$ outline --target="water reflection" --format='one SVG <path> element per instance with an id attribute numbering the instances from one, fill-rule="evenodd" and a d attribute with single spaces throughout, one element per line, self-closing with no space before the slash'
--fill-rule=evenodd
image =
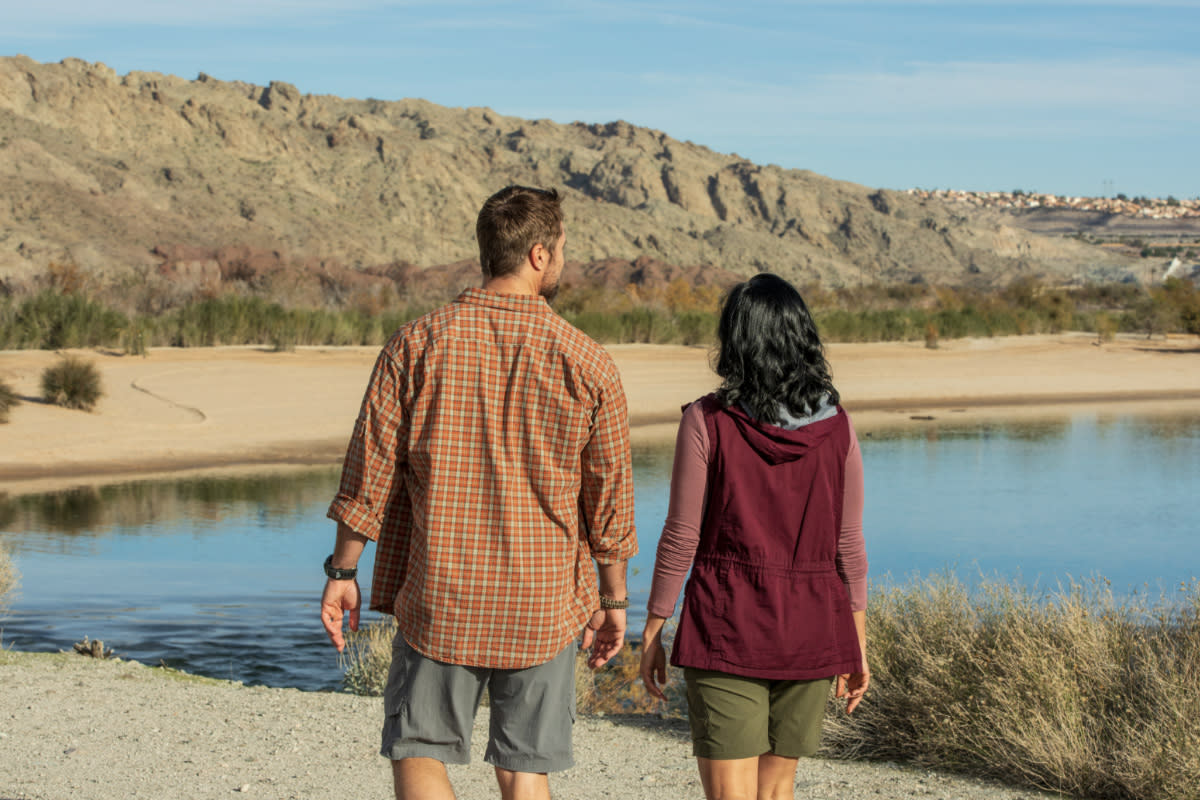
<path id="1" fill-rule="evenodd" d="M 338 478 L 338 470 L 325 468 L 292 473 L 190 478 L 166 481 L 141 481 L 98 487 L 84 487 L 58 492 L 0 498 L 0 530 L 12 532 L 4 537 L 14 551 L 44 544 L 46 531 L 73 537 L 104 537 L 119 531 L 123 535 L 162 535 L 172 522 L 183 520 L 216 523 L 227 518 L 239 518 L 251 507 L 258 516 L 289 517 L 317 502 L 329 502 Z"/>
<path id="2" fill-rule="evenodd" d="M 0 535 L 24 576 L 21 594 L 3 625 L 4 645 L 29 650 L 65 650 L 85 636 L 103 640 L 123 656 L 218 677 L 312 689 L 336 689 L 341 671 L 318 623 L 317 601 L 324 579 L 320 566 L 333 540 L 333 525 L 323 515 L 338 481 L 336 468 L 280 474 L 138 482 L 93 489 L 0 499 Z M 1188 581 L 1200 560 L 1194 478 L 1200 471 L 1200 418 L 1199 414 L 1174 417 L 1089 416 L 1015 423 L 939 419 L 906 428 L 874 431 L 861 439 L 867 480 L 866 532 L 873 581 L 951 570 L 970 584 L 982 573 L 1049 589 L 1066 579 L 1104 574 L 1118 592 Z M 635 450 L 634 471 L 640 551 L 630 564 L 631 630 L 639 631 L 659 533 L 666 514 L 673 452 L 669 445 Z M 367 549 L 360 574 L 369 580 L 373 548 Z"/>

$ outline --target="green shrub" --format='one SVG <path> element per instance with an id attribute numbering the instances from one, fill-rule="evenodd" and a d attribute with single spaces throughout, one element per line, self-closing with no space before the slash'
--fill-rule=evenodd
<path id="1" fill-rule="evenodd" d="M 0 338 L 8 347 L 21 348 L 52 349 L 102 346 L 114 343 L 128 322 L 124 315 L 80 294 L 63 294 L 53 290 L 46 290 L 27 299 L 5 316 Z"/>
<path id="2" fill-rule="evenodd" d="M 122 331 L 121 342 L 122 347 L 127 355 L 147 355 L 148 341 L 152 339 L 152 322 L 146 317 L 137 317 Z"/>
<path id="3" fill-rule="evenodd" d="M 0 424 L 8 422 L 10 410 L 21 403 L 20 398 L 8 382 L 4 379 L 0 379 Z"/>
<path id="4" fill-rule="evenodd" d="M 72 356 L 64 356 L 58 363 L 45 369 L 41 377 L 42 396 L 46 402 L 68 408 L 91 411 L 103 394 L 101 375 L 94 363 Z"/>

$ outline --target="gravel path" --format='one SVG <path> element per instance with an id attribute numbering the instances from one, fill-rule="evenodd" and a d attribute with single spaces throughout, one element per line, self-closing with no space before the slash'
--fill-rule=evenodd
<path id="1" fill-rule="evenodd" d="M 100 661 L 72 654 L 30 654 L 0 650 L 0 800 L 56 800 L 126 798 L 193 799 L 246 797 L 357 800 L 392 797 L 389 763 L 377 755 L 380 699 L 257 687 L 190 676 L 119 660 Z M 683 724 L 642 717 L 585 717 L 575 727 L 576 767 L 550 778 L 555 798 L 645 798 L 650 800 L 703 797 Z M 796 798 L 974 798 L 998 800 L 1051 796 L 898 766 L 808 759 L 800 762 Z M 471 766 L 451 768 L 451 778 L 461 799 L 497 797 L 492 770 L 482 761 L 487 709 L 480 710 Z"/>

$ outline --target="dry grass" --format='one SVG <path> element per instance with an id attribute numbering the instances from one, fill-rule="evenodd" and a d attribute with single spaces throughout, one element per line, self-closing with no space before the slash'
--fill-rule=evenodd
<path id="1" fill-rule="evenodd" d="M 345 670 L 343 685 L 346 690 L 354 694 L 369 696 L 383 696 L 392 656 L 392 642 L 397 629 L 395 616 L 386 615 L 382 620 L 361 626 L 359 632 L 347 631 L 346 648 L 340 658 Z"/>
<path id="2" fill-rule="evenodd" d="M 839 757 L 904 760 L 920 765 L 981 775 L 1032 787 L 1097 798 L 1195 799 L 1200 785 L 1200 583 L 1182 587 L 1180 603 L 1145 598 L 1115 599 L 1103 580 L 1041 596 L 1006 583 L 986 582 L 974 593 L 952 578 L 935 578 L 910 587 L 875 592 L 870 613 L 870 652 L 873 680 L 868 699 L 851 718 L 839 712 L 826 715 L 826 752 Z"/>
<path id="3" fill-rule="evenodd" d="M 686 703 L 681 675 L 676 674 L 664 689 L 669 701 L 666 705 L 652 697 L 644 689 L 639 676 L 641 652 L 640 642 L 627 642 L 626 646 L 607 664 L 596 670 L 588 669 L 585 653 L 581 653 L 576 661 L 577 706 L 580 713 L 641 714 L 659 714 L 667 717 L 686 718 Z"/>
<path id="4" fill-rule="evenodd" d="M 19 575 L 3 542 L 0 540 L 0 617 L 6 612 L 19 584 Z"/>
<path id="5" fill-rule="evenodd" d="M 1079 796 L 1120 800 L 1196 800 L 1200 783 L 1200 581 L 1180 588 L 1177 599 L 1115 598 L 1104 581 L 1068 586 L 1054 593 L 1038 594 L 1016 585 L 990 580 L 971 590 L 951 577 L 935 577 L 900 587 L 874 590 L 868 615 L 872 687 L 861 707 L 849 718 L 832 696 L 825 722 L 824 754 L 831 757 L 894 760 Z M 649 699 L 638 679 L 639 647 L 634 641 L 603 669 L 591 672 L 581 657 L 576 666 L 578 702 L 581 713 L 650 713 L 685 717 L 682 675 L 670 669 L 667 705 Z M 348 654 L 347 689 L 379 694 L 386 679 L 393 623 L 357 634 Z"/>

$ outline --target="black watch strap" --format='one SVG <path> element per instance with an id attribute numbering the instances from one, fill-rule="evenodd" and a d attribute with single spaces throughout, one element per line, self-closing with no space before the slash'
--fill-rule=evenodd
<path id="1" fill-rule="evenodd" d="M 324 562 L 324 569 L 326 576 L 333 580 L 351 580 L 356 578 L 357 572 L 356 568 L 345 569 L 333 567 L 332 562 L 333 555 L 331 553 Z"/>

